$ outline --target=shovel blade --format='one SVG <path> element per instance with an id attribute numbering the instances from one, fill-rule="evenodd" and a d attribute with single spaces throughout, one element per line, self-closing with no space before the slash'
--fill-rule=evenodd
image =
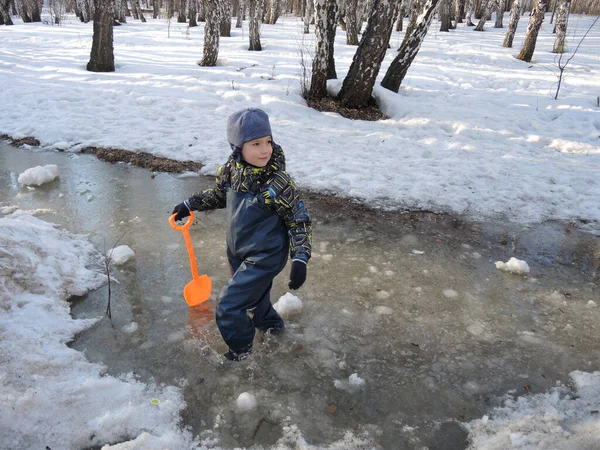
<path id="1" fill-rule="evenodd" d="M 190 308 L 204 302 L 210 298 L 212 287 L 212 283 L 211 278 L 207 275 L 203 275 L 195 278 L 184 287 L 183 294 L 185 300 Z"/>

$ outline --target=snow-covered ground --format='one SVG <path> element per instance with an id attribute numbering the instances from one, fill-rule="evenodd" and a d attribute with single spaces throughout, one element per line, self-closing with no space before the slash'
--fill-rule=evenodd
<path id="1" fill-rule="evenodd" d="M 212 175 L 229 154 L 224 125 L 230 113 L 251 105 L 265 109 L 271 117 L 275 142 L 281 143 L 288 157 L 288 168 L 301 187 L 353 197 L 373 205 L 463 213 L 477 219 L 504 217 L 524 223 L 549 219 L 597 221 L 587 227 L 600 231 L 600 109 L 597 104 L 600 93 L 600 22 L 591 30 L 567 68 L 558 101 L 553 99 L 557 84 L 552 28 L 546 15 L 532 64 L 515 59 L 523 41 L 528 15 L 521 19 L 512 50 L 501 47 L 506 29 L 494 29 L 491 21 L 483 34 L 461 25 L 450 33 L 439 33 L 435 22 L 419 54 L 410 69 L 398 95 L 376 85 L 375 95 L 389 120 L 378 122 L 354 121 L 309 109 L 300 95 L 301 49 L 312 53 L 313 35 L 304 35 L 299 19 L 283 16 L 275 26 L 262 26 L 263 52 L 249 52 L 247 23 L 243 29 L 232 29 L 232 37 L 221 39 L 219 66 L 210 68 L 196 65 L 202 56 L 203 26 L 192 28 L 155 19 L 145 24 L 132 20 L 115 30 L 116 73 L 87 73 L 93 25 L 80 23 L 70 15 L 62 26 L 20 23 L 0 29 L 0 83 L 3 92 L 0 131 L 13 137 L 35 136 L 45 147 L 76 151 L 90 145 L 138 150 L 181 160 L 193 159 L 205 165 L 203 172 Z M 331 92 L 338 90 L 357 47 L 345 46 L 345 33 L 338 31 L 335 50 L 338 79 L 329 82 Z M 573 15 L 568 28 L 567 48 L 573 51 L 595 18 Z M 403 34 L 394 31 L 380 77 L 385 73 Z"/>
<path id="2" fill-rule="evenodd" d="M 165 21 L 142 24 L 133 21 L 115 29 L 117 73 L 95 75 L 84 70 L 90 52 L 92 24 L 78 24 L 72 17 L 61 27 L 16 22 L 15 27 L 0 27 L 0 84 L 4 93 L 0 119 L 0 133 L 40 138 L 43 146 L 75 151 L 90 144 L 145 151 L 182 160 L 195 159 L 206 165 L 204 173 L 212 173 L 228 154 L 224 126 L 227 115 L 240 108 L 259 105 L 271 115 L 275 138 L 287 151 L 290 171 L 302 187 L 337 193 L 385 206 L 448 210 L 488 219 L 500 214 L 524 223 L 550 218 L 599 220 L 600 109 L 595 104 L 600 90 L 600 29 L 593 29 L 572 62 L 558 102 L 551 98 L 556 79 L 552 73 L 551 26 L 545 24 L 532 65 L 515 60 L 527 20 L 522 20 L 513 50 L 500 48 L 504 29 L 477 33 L 463 27 L 446 34 L 432 31 L 398 95 L 376 88 L 376 94 L 390 119 L 379 123 L 357 122 L 308 109 L 299 95 L 299 48 L 312 45 L 296 19 L 284 17 L 278 26 L 263 26 L 263 53 L 247 53 L 247 30 L 233 30 L 233 37 L 222 39 L 220 67 L 202 68 L 194 64 L 201 56 L 202 28 L 190 29 L 172 23 L 169 38 Z M 0 380 L 0 449 L 42 448 L 57 440 L 62 448 L 83 448 L 110 442 L 121 442 L 106 449 L 216 448 L 210 435 L 198 441 L 180 426 L 180 412 L 184 406 L 180 387 L 145 385 L 130 374 L 117 378 L 103 375 L 104 369 L 66 345 L 77 332 L 93 325 L 94 321 L 71 319 L 67 297 L 84 293 L 104 282 L 100 255 L 87 240 L 0 203 L 7 217 L 0 217 Z M 507 401 L 484 418 L 467 424 L 474 449 L 531 448 L 597 448 L 600 432 L 600 373 L 572 372 L 573 390 L 561 386 L 549 393 Z M 314 448 L 306 443 L 299 429 L 289 426 L 275 448 Z M 593 19 L 580 16 L 571 18 L 569 48 L 574 48 Z M 350 63 L 354 48 L 346 47 L 340 31 L 336 49 L 340 77 Z M 327 448 L 369 448 L 368 443 L 350 434 Z M 343 382 L 355 387 L 362 381 L 358 376 Z M 394 32 L 393 43 L 397 44 L 401 36 Z M 394 52 L 388 52 L 385 70 Z M 334 91 L 342 81 L 329 84 Z"/>

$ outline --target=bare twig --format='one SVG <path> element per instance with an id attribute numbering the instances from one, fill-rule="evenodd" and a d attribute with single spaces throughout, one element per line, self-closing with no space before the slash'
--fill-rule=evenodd
<path id="1" fill-rule="evenodd" d="M 594 26 L 600 18 L 599 15 L 590 26 L 579 42 L 576 48 L 570 57 L 566 61 L 563 65 L 562 62 L 563 53 L 560 54 L 559 59 L 557 65 L 560 72 L 558 76 L 558 84 L 555 96 L 555 101 L 558 97 L 563 77 L 563 73 L 569 63 L 576 55 L 579 48 L 583 41 Z"/>

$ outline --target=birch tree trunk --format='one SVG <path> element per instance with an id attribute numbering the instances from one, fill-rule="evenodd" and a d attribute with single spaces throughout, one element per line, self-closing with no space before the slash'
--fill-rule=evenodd
<path id="1" fill-rule="evenodd" d="M 310 24 L 314 14 L 314 0 L 306 0 L 304 19 L 304 34 L 309 34 L 310 32 Z"/>
<path id="2" fill-rule="evenodd" d="M 177 7 L 178 11 L 177 16 L 177 22 L 180 23 L 185 23 L 187 22 L 186 11 L 186 0 L 178 0 L 177 3 Z"/>
<path id="3" fill-rule="evenodd" d="M 463 23 L 463 19 L 465 15 L 465 0 L 456 0 L 456 23 Z"/>
<path id="4" fill-rule="evenodd" d="M 555 27 L 556 29 L 556 36 L 553 48 L 553 53 L 563 53 L 565 50 L 565 39 L 566 35 L 569 12 L 571 4 L 571 0 L 559 0 L 558 6 L 558 10 Z"/>
<path id="5" fill-rule="evenodd" d="M 346 40 L 347 45 L 359 45 L 358 31 L 358 0 L 348 0 L 346 6 L 346 25 L 347 29 Z"/>
<path id="6" fill-rule="evenodd" d="M 249 28 L 249 51 L 261 51 L 262 49 L 260 39 L 260 28 L 262 17 L 262 0 L 248 0 L 248 4 L 249 12 L 248 10 Z"/>
<path id="7" fill-rule="evenodd" d="M 114 59 L 113 36 L 113 23 L 114 19 L 113 0 L 94 0 L 93 37 L 93 41 L 90 55 L 90 59 L 86 66 L 86 70 L 94 72 L 115 72 Z"/>
<path id="8" fill-rule="evenodd" d="M 266 23 L 269 24 L 275 24 L 277 21 L 280 15 L 281 11 L 281 0 L 268 0 L 266 1 L 270 2 L 269 7 L 269 11 L 268 16 L 266 19 Z"/>
<path id="9" fill-rule="evenodd" d="M 330 34 L 328 31 L 328 10 L 332 8 L 336 0 L 315 0 L 315 28 L 316 46 L 315 55 L 313 60 L 312 71 L 310 86 L 308 93 L 308 99 L 315 100 L 324 99 L 327 95 L 327 82 L 329 55 L 331 46 L 328 40 Z"/>
<path id="10" fill-rule="evenodd" d="M 419 19 L 408 38 L 403 43 L 397 55 L 392 62 L 387 72 L 382 81 L 381 85 L 385 88 L 397 93 L 400 86 L 409 68 L 419 51 L 431 23 L 437 4 L 438 0 L 425 0 L 421 5 L 413 4 L 414 7 L 418 7 L 420 11 Z"/>
<path id="11" fill-rule="evenodd" d="M 246 1 L 247 0 L 239 0 L 238 3 L 238 8 L 236 16 L 236 28 L 242 28 L 244 13 L 245 15 Z"/>
<path id="12" fill-rule="evenodd" d="M 508 29 L 503 43 L 503 47 L 512 48 L 514 36 L 517 28 L 520 17 L 520 11 L 519 0 L 512 0 L 510 19 Z"/>
<path id="13" fill-rule="evenodd" d="M 438 7 L 438 12 L 441 24 L 440 25 L 440 32 L 449 32 L 451 26 L 450 9 L 450 0 L 439 0 Z"/>
<path id="14" fill-rule="evenodd" d="M 466 11 L 467 9 L 466 18 L 466 26 L 475 26 L 475 25 L 472 21 L 472 17 L 474 13 L 474 0 L 466 0 Z"/>
<path id="15" fill-rule="evenodd" d="M 216 66 L 219 49 L 220 23 L 219 10 L 219 0 L 203 0 L 204 4 L 205 16 L 206 21 L 205 26 L 203 57 L 199 64 L 201 66 Z"/>
<path id="16" fill-rule="evenodd" d="M 153 19 L 157 19 L 159 15 L 159 4 L 158 0 L 153 0 L 152 6 L 153 8 Z"/>
<path id="17" fill-rule="evenodd" d="M 147 21 L 141 9 L 139 0 L 134 0 L 133 3 L 133 7 L 135 8 L 136 12 L 136 14 L 141 22 L 144 23 L 148 22 Z"/>
<path id="18" fill-rule="evenodd" d="M 10 0 L 0 0 L 0 16 L 2 19 L 2 23 L 6 25 L 14 25 L 14 24 L 11 18 L 10 9 Z"/>
<path id="19" fill-rule="evenodd" d="M 334 45 L 337 25 L 338 21 L 337 18 L 338 6 L 337 1 L 333 1 L 328 3 L 327 14 L 327 41 L 329 45 L 327 67 L 327 79 L 337 79 L 337 74 L 335 69 L 334 50 Z"/>
<path id="20" fill-rule="evenodd" d="M 189 0 L 188 10 L 189 20 L 189 27 L 196 27 L 198 26 L 197 21 L 197 0 Z"/>
<path id="21" fill-rule="evenodd" d="M 220 37 L 231 37 L 231 29 L 232 7 L 231 0 L 219 0 L 220 10 Z"/>
<path id="22" fill-rule="evenodd" d="M 493 8 L 494 4 L 494 0 L 482 0 L 481 17 L 477 25 L 474 30 L 475 31 L 484 31 L 484 26 L 488 19 L 489 15 L 489 11 Z"/>
<path id="23" fill-rule="evenodd" d="M 505 10 L 505 0 L 499 0 L 497 1 L 496 14 L 496 18 L 494 28 L 503 28 L 503 18 Z"/>
<path id="24" fill-rule="evenodd" d="M 369 19 L 361 41 L 337 98 L 345 106 L 351 108 L 360 108 L 368 106 L 371 101 L 373 88 L 387 50 L 397 12 L 399 6 L 397 1 L 381 0 L 374 0 Z"/>
<path id="25" fill-rule="evenodd" d="M 548 4 L 548 0 L 536 0 L 536 3 L 531 15 L 527 29 L 525 41 L 517 59 L 527 62 L 530 62 L 533 56 L 537 40 L 538 33 L 544 18 L 545 12 Z"/>

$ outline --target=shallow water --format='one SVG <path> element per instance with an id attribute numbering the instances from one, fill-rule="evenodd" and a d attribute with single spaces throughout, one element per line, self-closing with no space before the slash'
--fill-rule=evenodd
<path id="1" fill-rule="evenodd" d="M 226 362 L 220 355 L 226 350 L 213 319 L 215 298 L 229 275 L 225 255 L 224 210 L 201 214 L 191 231 L 200 273 L 208 273 L 213 279 L 213 298 L 205 306 L 189 309 L 180 293 L 191 277 L 183 237 L 169 227 L 167 220 L 174 205 L 196 191 L 211 185 L 212 177 L 185 178 L 97 160 L 94 156 L 21 150 L 0 144 L 0 206 L 14 204 L 75 232 L 87 234 L 100 250 L 127 243 L 136 253 L 135 259 L 111 271 L 112 321 L 105 317 L 94 327 L 77 336 L 71 346 L 85 352 L 90 360 L 104 363 L 111 374 L 134 372 L 140 379 L 181 386 L 189 407 L 183 412 L 183 424 L 208 437 L 217 437 L 222 448 L 270 446 L 282 436 L 284 426 L 296 425 L 308 444 L 325 446 L 342 438 L 346 431 L 369 436 L 373 443 L 387 449 L 464 449 L 466 435 L 458 423 L 483 416 L 499 397 L 513 389 L 519 394 L 547 391 L 558 382 L 567 382 L 570 370 L 600 371 L 600 308 L 587 302 L 599 302 L 597 275 L 598 238 L 578 233 L 562 224 L 545 224 L 527 229 L 506 223 L 476 224 L 433 214 L 398 215 L 373 212 L 310 195 L 305 199 L 314 222 L 314 252 L 307 283 L 295 294 L 303 300 L 304 312 L 288 321 L 284 337 L 256 335 L 254 356 L 241 363 Z M 17 175 L 33 165 L 58 164 L 60 179 L 32 191 L 17 184 Z M 107 286 L 71 302 L 74 317 L 100 317 L 106 309 L 108 294 Z M 511 255 L 529 261 L 532 272 L 526 277 L 500 272 L 493 261 L 507 261 Z M 256 395 L 259 407 L 251 413 L 240 413 L 234 403 L 242 391 Z M 274 301 L 286 293 L 288 266 L 275 282 L 272 295 Z M 353 373 L 365 381 L 360 387 L 348 382 Z"/>

